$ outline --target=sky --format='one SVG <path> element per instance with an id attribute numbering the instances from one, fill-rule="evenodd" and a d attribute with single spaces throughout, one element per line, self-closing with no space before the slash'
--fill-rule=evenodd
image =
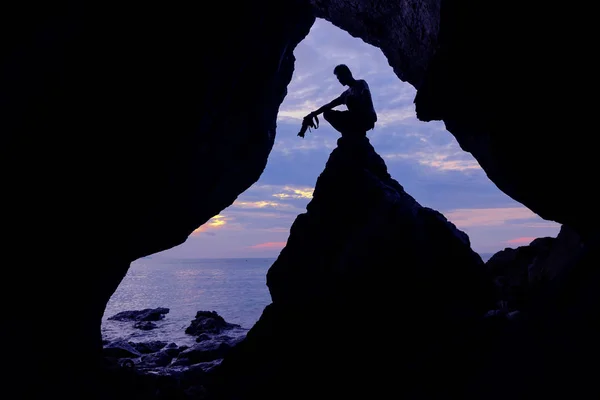
<path id="1" fill-rule="evenodd" d="M 342 63 L 348 65 L 356 79 L 366 79 L 370 87 L 378 119 L 375 129 L 368 133 L 369 140 L 385 161 L 390 173 L 420 204 L 440 211 L 460 229 L 469 235 L 473 249 L 481 254 L 494 253 L 508 247 L 517 247 L 530 243 L 533 238 L 557 235 L 561 225 L 543 219 L 499 190 L 488 178 L 475 159 L 468 153 L 461 150 L 453 136 L 445 130 L 443 122 L 422 122 L 417 120 L 413 102 L 416 91 L 414 87 L 398 78 L 379 49 L 351 36 L 325 20 L 317 19 L 309 34 L 295 49 L 295 71 L 286 97 L 279 110 L 276 139 L 265 170 L 257 182 L 238 197 L 236 201 L 191 234 L 185 243 L 156 255 L 171 258 L 226 258 L 277 257 L 289 237 L 289 230 L 297 215 L 305 212 L 317 179 L 340 135 L 321 117 L 319 129 L 307 133 L 304 139 L 297 137 L 303 116 L 338 96 L 346 87 L 341 86 L 333 74 L 334 66 Z"/>

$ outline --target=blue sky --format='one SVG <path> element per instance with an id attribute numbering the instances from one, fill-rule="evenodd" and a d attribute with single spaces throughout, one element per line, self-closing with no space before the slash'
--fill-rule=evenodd
<path id="1" fill-rule="evenodd" d="M 469 235 L 474 250 L 484 254 L 529 243 L 534 237 L 557 236 L 560 225 L 544 220 L 497 189 L 471 155 L 461 150 L 453 136 L 446 131 L 442 122 L 421 122 L 416 119 L 413 101 L 416 91 L 411 85 L 399 80 L 380 51 L 319 18 L 310 33 L 295 50 L 296 62 L 294 75 L 285 100 L 280 108 L 277 124 L 277 137 L 266 168 L 259 181 L 239 196 L 236 202 L 197 230 L 181 245 L 159 253 L 160 256 L 192 258 L 255 257 L 276 257 L 288 238 L 290 226 L 298 214 L 304 212 L 318 176 L 322 171 L 339 135 L 321 118 L 320 128 L 307 133 L 305 140 L 297 137 L 302 117 L 336 97 L 344 90 L 333 74 L 333 68 L 340 63 L 348 65 L 356 78 L 366 80 L 370 86 L 375 107 L 378 113 L 378 124 L 368 135 L 375 149 L 385 160 L 391 175 L 422 205 L 436 209 Z"/>

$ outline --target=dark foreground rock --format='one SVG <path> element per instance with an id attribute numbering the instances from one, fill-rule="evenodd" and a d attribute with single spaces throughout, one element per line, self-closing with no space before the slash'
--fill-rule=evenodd
<path id="1" fill-rule="evenodd" d="M 581 360 L 599 358 L 600 346 L 597 339 L 600 334 L 600 293 L 598 289 L 600 281 L 600 234 L 584 240 L 571 229 L 564 225 L 548 251 L 542 251 L 528 267 L 529 279 L 525 301 L 515 319 L 508 318 L 509 323 L 497 325 L 488 335 L 485 345 L 477 349 L 484 355 L 477 371 L 470 377 L 469 384 L 477 399 L 548 398 L 582 398 L 599 397 L 596 376 L 598 369 Z M 517 257 L 516 263 L 522 265 Z"/>
<path id="2" fill-rule="evenodd" d="M 223 337 L 219 337 L 212 340 L 204 340 L 178 354 L 177 359 L 173 361 L 172 365 L 177 366 L 181 365 L 188 366 L 199 363 L 209 362 L 223 358 L 234 346 L 242 340 L 241 338 L 233 338 L 225 336 Z"/>
<path id="3" fill-rule="evenodd" d="M 570 227 L 563 225 L 557 237 L 543 237 L 535 239 L 528 245 L 515 248 L 507 248 L 494 254 L 486 263 L 486 267 L 494 279 L 498 292 L 500 302 L 499 307 L 503 313 L 529 308 L 530 303 L 535 301 L 549 286 L 553 286 L 579 262 L 579 255 L 585 245 L 580 235 Z"/>
<path id="4" fill-rule="evenodd" d="M 421 206 L 388 173 L 384 162 L 367 140 L 352 140 L 341 138 L 320 175 L 306 213 L 299 215 L 293 225 L 286 246 L 268 272 L 267 283 L 273 300 L 244 340 L 229 353 L 215 370 L 210 386 L 210 395 L 224 399 L 370 398 L 388 398 L 390 391 L 399 395 L 432 395 L 438 390 L 450 393 L 458 383 L 444 376 L 458 362 L 473 366 L 478 363 L 473 354 L 463 350 L 476 341 L 475 331 L 467 329 L 495 305 L 493 282 L 480 257 L 470 247 L 469 238 L 437 211 Z M 433 375 L 437 381 L 434 386 L 430 380 Z"/>
<path id="5" fill-rule="evenodd" d="M 105 357 L 116 358 L 118 359 L 123 358 L 133 358 L 141 356 L 141 353 L 136 349 L 134 344 L 129 342 L 123 341 L 114 341 L 116 342 L 111 342 L 104 346 L 103 351 Z"/>
<path id="6" fill-rule="evenodd" d="M 546 256 L 550 251 L 556 239 L 552 237 L 545 237 L 541 238 L 537 238 L 528 245 L 515 248 L 507 248 L 494 254 L 486 263 L 486 267 L 494 278 L 498 291 L 499 298 L 503 303 L 500 307 L 510 311 L 522 309 L 525 305 L 530 289 L 530 271 L 533 267 L 535 261 Z"/>

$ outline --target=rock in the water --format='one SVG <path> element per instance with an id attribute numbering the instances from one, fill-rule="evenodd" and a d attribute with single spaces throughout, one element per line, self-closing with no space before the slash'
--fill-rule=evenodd
<path id="1" fill-rule="evenodd" d="M 203 334 L 203 333 L 218 334 L 226 330 L 235 328 L 239 328 L 242 326 L 226 322 L 222 316 L 218 315 L 218 313 L 214 311 L 198 311 L 195 317 L 191 322 L 190 326 L 186 327 L 185 333 L 196 336 Z"/>
<path id="2" fill-rule="evenodd" d="M 140 310 L 136 310 L 126 311 L 120 312 L 108 318 L 109 320 L 126 321 L 158 321 L 165 318 L 165 314 L 169 313 L 169 308 L 164 308 L 161 307 L 152 309 L 149 308 Z"/>
<path id="3" fill-rule="evenodd" d="M 154 322 L 150 321 L 137 321 L 133 326 L 134 328 L 142 330 L 151 330 L 157 328 L 157 326 Z"/>

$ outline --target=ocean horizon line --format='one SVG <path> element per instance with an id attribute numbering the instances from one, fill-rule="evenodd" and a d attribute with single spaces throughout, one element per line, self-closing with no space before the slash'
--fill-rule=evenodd
<path id="1" fill-rule="evenodd" d="M 176 256 L 178 257 L 171 256 L 167 257 L 154 254 L 138 258 L 134 261 L 149 259 L 164 260 L 225 260 L 276 260 L 279 256 L 267 256 L 259 257 L 255 256 L 247 257 L 232 256 L 228 257 L 194 257 Z M 476 252 L 483 260 L 488 259 L 496 253 L 494 252 Z"/>

